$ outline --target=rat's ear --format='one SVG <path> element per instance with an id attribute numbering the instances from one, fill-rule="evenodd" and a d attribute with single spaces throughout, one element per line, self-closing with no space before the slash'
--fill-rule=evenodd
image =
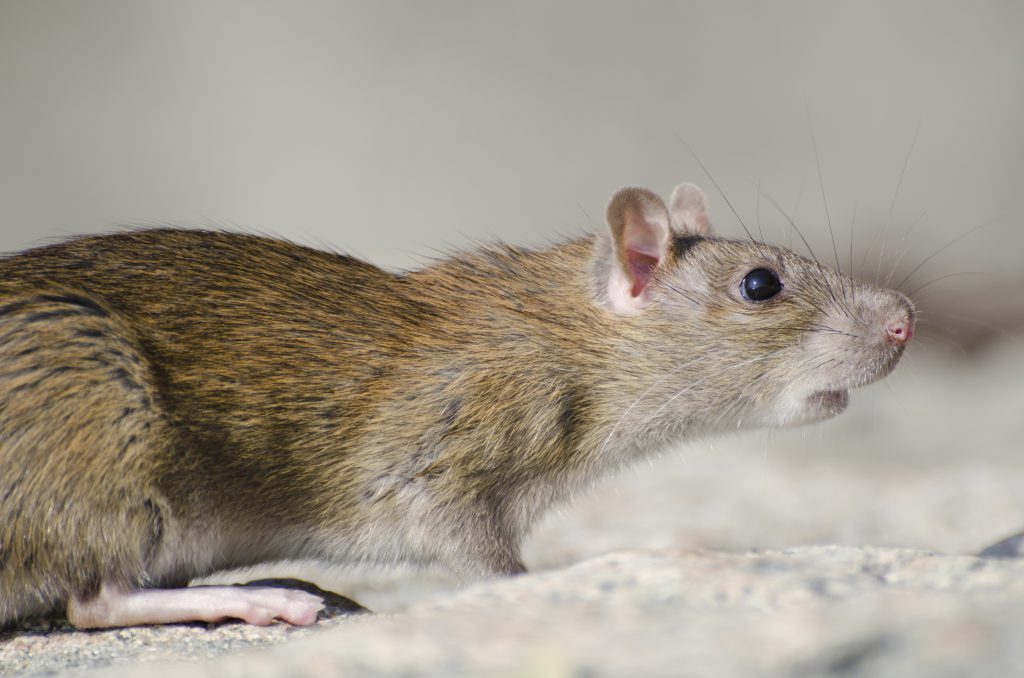
<path id="1" fill-rule="evenodd" d="M 701 189 L 691 183 L 684 183 L 679 185 L 673 190 L 669 204 L 673 226 L 688 235 L 695 236 L 707 236 L 710 231 L 710 222 L 705 204 L 705 195 Z"/>
<path id="2" fill-rule="evenodd" d="M 634 313 L 645 307 L 649 299 L 648 285 L 656 268 L 668 255 L 671 242 L 670 215 L 662 200 L 647 189 L 630 187 L 619 190 L 612 198 L 607 209 L 607 219 L 611 234 L 611 250 L 605 257 L 599 273 L 599 283 L 605 290 L 605 297 L 612 310 L 622 313 Z"/>

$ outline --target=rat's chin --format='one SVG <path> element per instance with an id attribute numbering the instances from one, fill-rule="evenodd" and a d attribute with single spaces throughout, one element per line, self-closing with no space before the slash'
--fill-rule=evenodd
<path id="1" fill-rule="evenodd" d="M 845 410 L 849 403 L 849 389 L 823 389 L 810 392 L 792 393 L 787 397 L 781 398 L 769 417 L 771 421 L 770 426 L 796 426 L 814 423 L 837 416 Z"/>
<path id="2" fill-rule="evenodd" d="M 822 420 L 836 416 L 844 411 L 849 403 L 849 390 L 842 389 L 840 390 L 826 390 L 814 392 L 805 399 L 809 420 Z"/>
<path id="3" fill-rule="evenodd" d="M 849 391 L 845 389 L 827 389 L 814 391 L 809 394 L 793 394 L 787 399 L 783 401 L 784 405 L 777 410 L 777 418 L 773 425 L 780 426 L 796 426 L 814 423 L 837 416 L 847 408 L 849 401 Z"/>

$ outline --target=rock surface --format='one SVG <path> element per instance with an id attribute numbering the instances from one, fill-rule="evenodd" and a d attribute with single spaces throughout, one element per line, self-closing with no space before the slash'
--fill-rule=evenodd
<path id="1" fill-rule="evenodd" d="M 980 660 L 991 675 L 1010 675 L 1024 666 L 1024 646 L 1018 642 L 1024 618 L 1024 561 L 941 555 L 917 550 L 825 546 L 746 555 L 661 550 L 616 552 L 556 571 L 478 585 L 416 604 L 402 613 L 338 618 L 306 632 L 279 626 L 263 630 L 234 624 L 210 630 L 195 626 L 85 633 L 63 632 L 49 638 L 19 638 L 4 645 L 3 669 L 28 675 L 51 671 L 61 664 L 96 665 L 121 657 L 161 661 L 146 666 L 146 676 L 174 676 L 184 672 L 180 659 L 200 660 L 253 645 L 276 644 L 263 652 L 235 654 L 187 666 L 188 675 L 225 676 L 321 675 L 326 670 L 342 675 L 477 675 L 481 674 L 563 676 L 642 675 L 963 675 L 976 669 Z M 139 665 L 129 664 L 89 675 L 138 676 Z"/>
<path id="2" fill-rule="evenodd" d="M 696 445 L 607 481 L 540 526 L 525 546 L 532 574 L 516 579 L 460 584 L 436 573 L 326 571 L 304 564 L 260 572 L 259 576 L 297 576 L 350 596 L 379 613 L 327 620 L 313 629 L 187 626 L 80 633 L 64 629 L 25 631 L 0 638 L 0 673 L 24 675 L 80 674 L 114 676 L 154 675 L 192 674 L 213 676 L 410 675 L 610 676 L 615 675 L 909 676 L 1020 675 L 1024 666 L 1024 565 L 1017 536 L 1024 525 L 1024 424 L 1017 384 L 1024 382 L 1020 343 L 954 363 L 918 355 L 886 382 L 855 394 L 852 409 L 835 421 L 804 430 L 757 434 Z M 256 579 L 254 573 L 234 573 L 228 580 Z"/>

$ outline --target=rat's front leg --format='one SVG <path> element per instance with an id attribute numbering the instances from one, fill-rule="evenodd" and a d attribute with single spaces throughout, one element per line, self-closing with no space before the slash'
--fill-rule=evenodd
<path id="1" fill-rule="evenodd" d="M 448 542 L 460 545 L 453 553 L 451 564 L 456 570 L 474 576 L 494 576 L 501 577 L 525 574 L 527 570 L 521 559 L 518 537 L 504 524 L 498 521 L 486 521 L 474 522 L 466 521 L 459 525 L 460 530 L 452 533 L 454 537 Z"/>
<path id="2" fill-rule="evenodd" d="M 67 609 L 68 620 L 77 628 L 103 628 L 198 621 L 218 622 L 230 619 L 237 619 L 253 625 L 266 626 L 277 620 L 298 626 L 307 626 L 316 623 L 318 613 L 324 606 L 323 599 L 303 591 L 277 588 L 248 588 L 229 586 L 206 586 L 172 589 L 134 589 L 104 581 L 98 594 L 88 598 L 76 597 L 69 601 Z"/>

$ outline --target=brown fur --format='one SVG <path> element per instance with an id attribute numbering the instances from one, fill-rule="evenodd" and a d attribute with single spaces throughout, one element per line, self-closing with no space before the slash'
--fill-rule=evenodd
<path id="1" fill-rule="evenodd" d="M 255 236 L 171 229 L 84 238 L 0 260 L 0 622 L 49 611 L 95 590 L 103 579 L 134 586 L 176 586 L 218 569 L 295 558 L 347 561 L 445 563 L 469 573 L 520 573 L 519 540 L 545 508 L 594 476 L 689 434 L 750 425 L 788 423 L 764 409 L 786 389 L 813 378 L 821 387 L 862 384 L 890 370 L 899 353 L 862 349 L 813 328 L 867 326 L 865 318 L 894 297 L 853 283 L 788 252 L 760 245 L 677 234 L 650 287 L 650 308 L 633 316 L 613 313 L 602 302 L 601 281 L 616 258 L 607 233 L 540 250 L 500 247 L 460 253 L 422 270 L 395 275 L 354 259 Z M 743 273 L 765 259 L 787 273 L 786 297 L 754 307 L 731 294 Z M 811 335 L 833 347 L 835 365 L 813 371 L 805 347 Z"/>

